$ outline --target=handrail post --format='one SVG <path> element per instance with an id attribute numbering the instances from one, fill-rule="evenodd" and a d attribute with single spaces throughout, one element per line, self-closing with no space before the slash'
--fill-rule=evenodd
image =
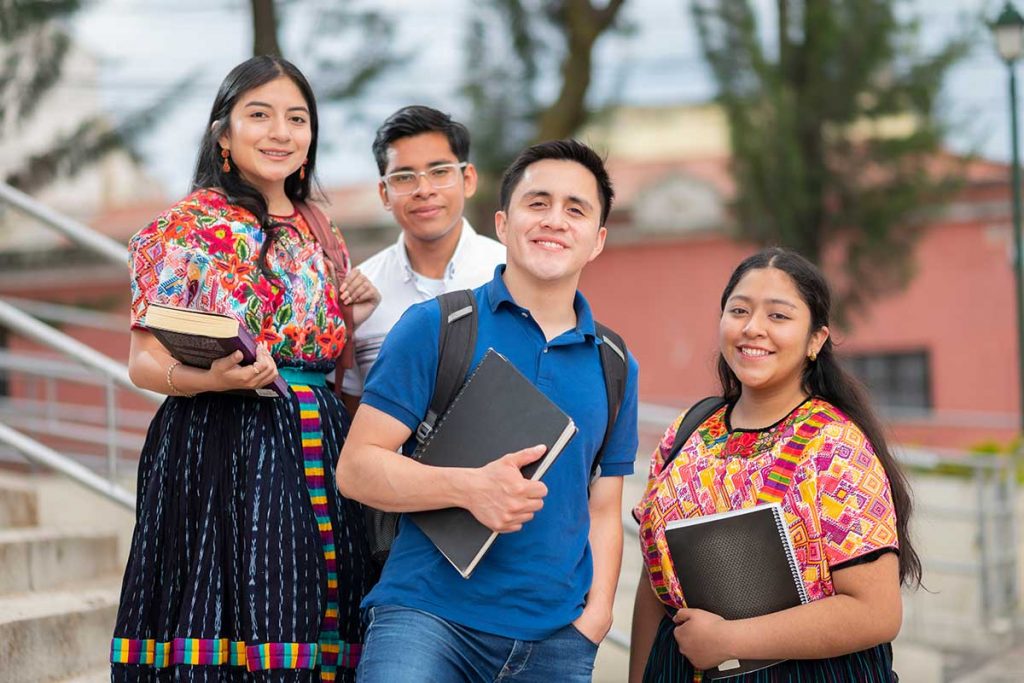
<path id="1" fill-rule="evenodd" d="M 116 481 L 119 452 L 118 437 L 116 422 L 116 404 L 115 387 L 112 379 L 108 376 L 105 387 L 107 416 L 108 434 L 107 442 L 108 450 L 108 476 L 111 482 Z"/>
<path id="2" fill-rule="evenodd" d="M 42 222 L 74 242 L 111 261 L 126 267 L 128 263 L 128 252 L 125 246 L 77 221 L 64 216 L 22 192 L 4 183 L 0 183 L 0 199 Z"/>
<path id="3" fill-rule="evenodd" d="M 45 392 L 46 396 L 45 412 L 48 425 L 52 428 L 57 423 L 57 396 L 56 383 L 55 379 L 51 377 L 47 377 L 44 381 Z"/>

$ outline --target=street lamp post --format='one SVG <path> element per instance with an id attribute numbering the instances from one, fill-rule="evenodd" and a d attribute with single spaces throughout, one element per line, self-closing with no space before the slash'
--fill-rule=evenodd
<path id="1" fill-rule="evenodd" d="M 997 51 L 1008 67 L 1010 111 L 1012 165 L 1012 203 L 1016 313 L 1018 337 L 1018 373 L 1021 404 L 1019 414 L 1022 432 L 1024 432 L 1024 247 L 1022 243 L 1022 231 L 1021 185 L 1017 114 L 1017 92 L 1015 70 L 1016 62 L 1024 51 L 1024 18 L 1008 0 L 1001 13 L 991 27 L 995 38 Z"/>

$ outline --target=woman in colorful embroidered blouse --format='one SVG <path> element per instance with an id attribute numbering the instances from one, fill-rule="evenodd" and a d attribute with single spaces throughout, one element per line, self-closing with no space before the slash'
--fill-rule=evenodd
<path id="1" fill-rule="evenodd" d="M 365 319 L 380 300 L 376 289 L 346 261 L 332 265 L 303 216 L 315 168 L 318 122 L 314 97 L 305 77 L 288 61 L 258 56 L 236 67 L 220 86 L 199 153 L 192 194 L 164 213 L 130 240 L 133 301 L 130 376 L 138 386 L 169 395 L 152 422 L 139 465 L 137 522 L 123 585 L 111 656 L 113 680 L 269 680 L 276 681 L 353 680 L 362 638 L 359 602 L 377 577 L 366 542 L 362 508 L 336 493 L 333 470 L 349 421 L 339 398 L 326 388 L 325 374 L 333 369 L 348 338 L 341 302 L 351 305 L 355 325 Z M 240 366 L 240 352 L 218 360 L 207 370 L 181 365 L 146 331 L 146 312 L 150 303 L 163 303 L 229 314 L 241 321 L 260 342 L 256 362 Z M 269 385 L 279 374 L 291 385 L 287 398 L 263 399 L 226 393 Z"/>
<path id="2" fill-rule="evenodd" d="M 920 564 L 907 535 L 910 502 L 907 484 L 887 447 L 881 429 L 860 388 L 838 365 L 829 334 L 830 293 L 821 273 L 802 257 L 781 249 L 769 249 L 744 260 L 732 275 L 721 299 L 719 374 L 726 403 L 694 430 L 675 459 L 665 466 L 681 418 L 671 427 L 653 456 L 647 490 L 636 510 L 646 567 L 636 593 L 629 681 L 673 683 L 701 680 L 699 671 L 732 659 L 787 659 L 772 667 L 734 678 L 729 681 L 894 681 L 890 642 L 898 632 L 902 616 L 900 586 L 920 582 Z M 728 621 L 706 611 L 687 609 L 663 535 L 667 521 L 748 507 L 775 500 L 782 505 L 810 603 L 757 618 Z"/>

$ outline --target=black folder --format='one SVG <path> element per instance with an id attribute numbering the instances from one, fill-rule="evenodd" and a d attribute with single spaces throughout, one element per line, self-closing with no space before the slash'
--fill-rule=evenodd
<path id="1" fill-rule="evenodd" d="M 781 507 L 777 502 L 754 507 L 669 522 L 666 526 L 665 536 L 678 580 L 687 606 L 711 612 L 729 620 L 748 618 L 776 612 L 806 603 L 808 599 Z M 766 668 L 784 660 L 730 660 L 704 673 L 706 680 L 718 680 Z"/>
<path id="2" fill-rule="evenodd" d="M 539 480 L 577 431 L 574 422 L 501 355 L 490 348 L 440 419 L 426 442 L 417 448 L 412 456 L 427 465 L 443 467 L 481 467 L 509 453 L 540 444 L 547 445 L 547 450 L 541 458 L 522 469 L 523 477 Z M 460 507 L 409 513 L 411 519 L 465 578 L 470 576 L 498 535 L 478 521 L 468 510 Z"/>

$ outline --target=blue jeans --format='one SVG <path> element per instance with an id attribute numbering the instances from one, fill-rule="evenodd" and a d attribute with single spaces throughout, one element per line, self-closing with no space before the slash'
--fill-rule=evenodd
<path id="1" fill-rule="evenodd" d="M 570 624 L 541 641 L 523 641 L 493 635 L 452 623 L 434 615 L 411 608 L 384 605 L 370 608 L 362 653 L 357 672 L 358 683 L 474 683 L 506 682 L 511 683 L 589 683 L 592 679 L 595 658 L 598 647 Z"/>

